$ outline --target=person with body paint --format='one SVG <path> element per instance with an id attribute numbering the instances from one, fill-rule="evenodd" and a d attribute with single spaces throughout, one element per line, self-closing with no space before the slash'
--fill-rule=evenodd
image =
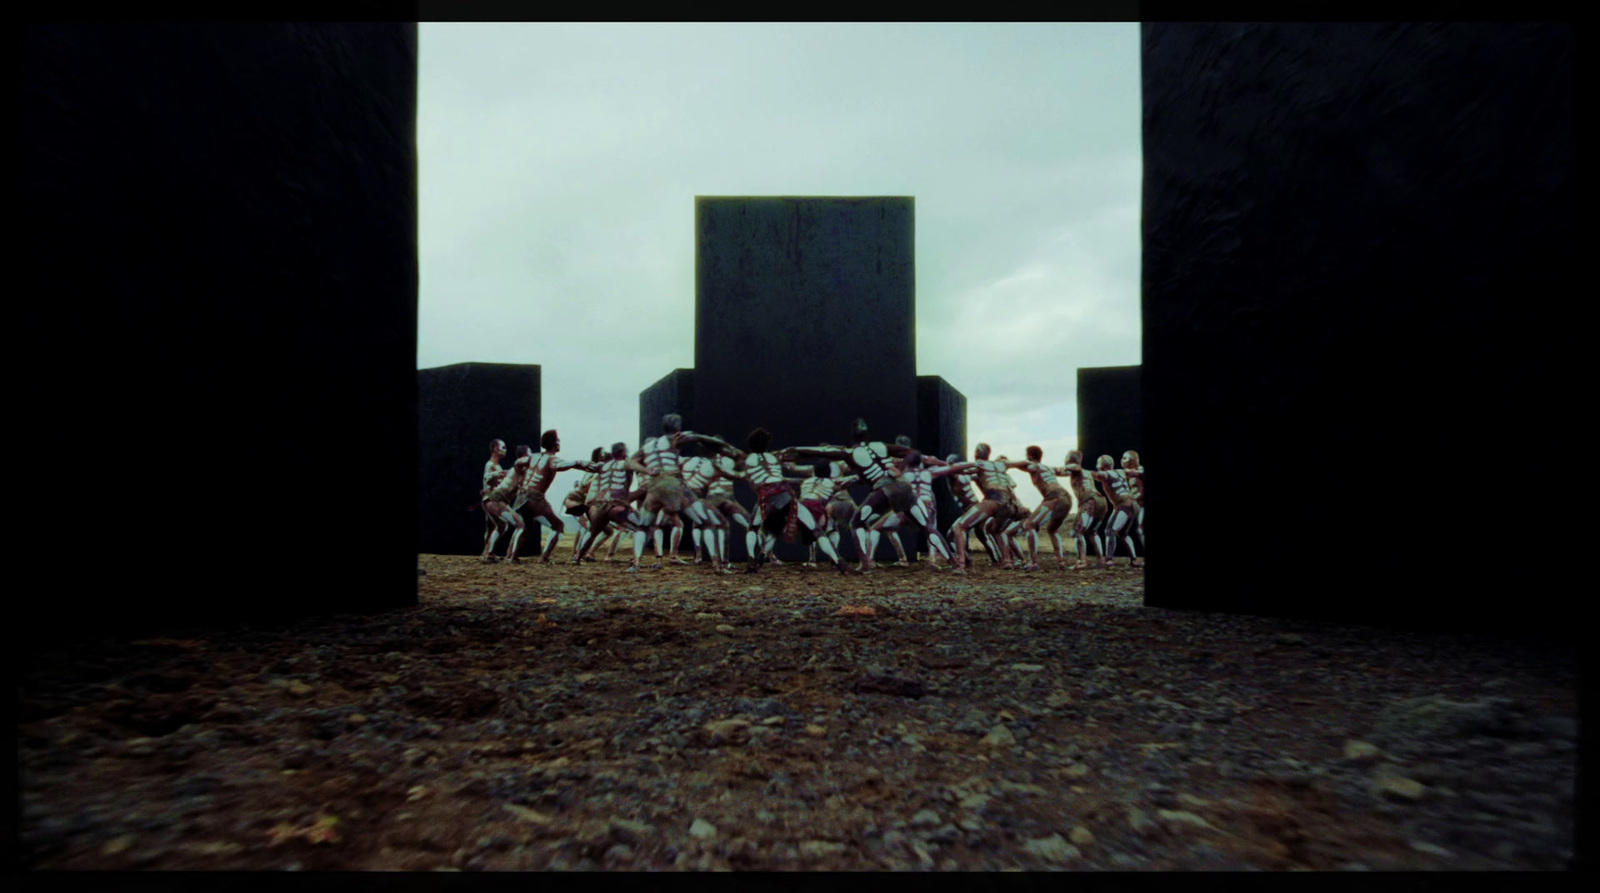
<path id="1" fill-rule="evenodd" d="M 902 543 L 904 532 L 901 527 L 908 517 L 907 512 L 893 512 L 879 518 L 871 529 L 879 534 L 894 532 L 887 538 L 899 556 L 897 562 L 891 566 L 907 567 L 911 565 L 907 552 Z M 903 478 L 905 455 L 892 457 L 896 475 Z M 898 435 L 895 440 L 896 445 L 908 450 L 912 450 L 912 441 L 908 435 Z"/>
<path id="2" fill-rule="evenodd" d="M 664 416 L 662 422 L 663 434 L 646 440 L 629 460 L 629 465 L 636 473 L 641 471 L 652 475 L 652 481 L 640 513 L 644 526 L 659 530 L 665 521 L 685 513 L 693 523 L 708 525 L 714 540 L 720 540 L 724 526 L 711 527 L 712 521 L 705 504 L 683 481 L 679 446 L 686 441 L 697 441 L 719 450 L 734 451 L 734 447 L 719 439 L 682 430 L 682 417 L 674 413 Z M 627 570 L 637 573 L 646 540 L 642 533 L 635 533 L 635 557 Z M 713 542 L 713 570 L 732 573 L 722 564 L 720 542 Z"/>
<path id="3" fill-rule="evenodd" d="M 551 536 L 541 556 L 541 563 L 548 565 L 566 525 L 548 500 L 547 492 L 557 474 L 563 471 L 579 469 L 589 472 L 598 471 L 598 465 L 592 462 L 571 461 L 562 459 L 557 456 L 560 446 L 557 430 L 551 429 L 543 433 L 540 442 L 542 451 L 531 462 L 527 476 L 514 507 L 520 509 L 526 504 L 534 522 L 542 524 L 551 530 Z M 514 546 L 507 554 L 517 563 Z"/>
<path id="4" fill-rule="evenodd" d="M 857 508 L 847 489 L 860 482 L 860 476 L 848 474 L 844 462 L 829 462 L 829 475 L 818 475 L 802 480 L 800 486 L 801 512 L 810 512 L 814 523 L 807 527 L 811 538 L 808 544 L 809 560 L 806 566 L 815 566 L 818 544 L 826 540 L 832 548 L 825 553 L 837 559 L 837 563 L 843 564 L 843 554 L 840 550 L 839 528 L 848 526 Z"/>
<path id="5" fill-rule="evenodd" d="M 857 418 L 851 428 L 851 446 L 843 448 L 827 445 L 811 447 L 793 447 L 784 451 L 784 458 L 791 459 L 801 456 L 842 461 L 872 487 L 872 491 L 861 504 L 851 522 L 861 562 L 859 572 L 868 574 L 872 569 L 873 554 L 882 534 L 870 528 L 881 516 L 890 512 L 908 511 L 915 502 L 915 490 L 909 483 L 900 480 L 891 459 L 906 456 L 912 450 L 898 444 L 892 445 L 870 439 L 865 419 Z"/>
<path id="6" fill-rule="evenodd" d="M 981 501 L 981 496 L 974 490 L 975 474 L 969 470 L 952 474 L 946 478 L 952 498 L 956 505 L 956 515 L 958 519 Z M 992 562 L 998 564 L 998 549 L 992 545 L 992 541 L 987 531 L 981 526 L 976 529 L 979 545 L 990 558 Z M 970 528 L 960 534 L 965 540 L 963 547 L 967 553 L 971 551 L 971 538 L 974 534 L 974 530 Z M 961 454 L 953 453 L 946 457 L 946 463 L 952 465 L 963 463 Z M 947 540 L 953 543 L 957 533 L 953 523 L 946 533 Z"/>
<path id="7" fill-rule="evenodd" d="M 563 499 L 563 513 L 574 519 L 581 529 L 586 529 L 588 525 L 587 503 L 593 491 L 593 487 L 597 476 L 597 471 L 585 473 L 574 487 Z M 605 448 L 597 447 L 592 450 L 590 463 L 597 469 L 605 461 Z"/>
<path id="8" fill-rule="evenodd" d="M 1079 450 L 1072 450 L 1066 456 L 1064 465 L 1052 469 L 1053 473 L 1066 482 L 1071 492 L 1076 498 L 1079 509 L 1073 525 L 1076 556 L 1074 569 L 1088 568 L 1088 546 L 1091 541 L 1101 557 L 1107 554 L 1098 529 L 1107 512 L 1108 503 L 1099 492 L 1091 472 L 1082 467 L 1083 455 Z"/>
<path id="9" fill-rule="evenodd" d="M 906 517 L 922 528 L 928 537 L 930 569 L 939 570 L 938 555 L 950 562 L 954 560 L 951 551 L 944 538 L 937 529 L 933 481 L 972 469 L 963 465 L 948 465 L 939 461 L 939 467 L 931 467 L 920 452 L 913 451 L 902 458 L 901 479 L 911 484 L 915 492 L 915 501 L 909 512 L 888 515 L 879 520 L 878 525 L 887 530 Z"/>
<path id="10" fill-rule="evenodd" d="M 910 510 L 901 512 L 893 512 L 880 517 L 871 528 L 875 531 L 886 533 L 898 532 L 899 536 L 890 535 L 889 540 L 896 550 L 900 559 L 896 566 L 910 566 L 906 551 L 900 546 L 900 540 L 912 527 L 912 514 Z M 913 487 L 918 490 L 917 503 L 927 502 L 928 507 L 926 513 L 937 524 L 936 512 L 931 485 L 925 492 L 913 483 Z M 893 458 L 897 475 L 903 480 L 910 481 L 906 473 L 909 454 Z M 926 469 L 941 468 L 948 463 L 936 458 L 923 456 L 919 453 L 921 467 Z M 896 438 L 897 445 L 910 449 L 912 445 L 909 436 L 901 435 Z M 929 540 L 930 562 L 933 557 L 933 539 Z M 947 477 L 941 473 L 934 478 Z M 918 522 L 915 527 L 925 526 Z"/>
<path id="11" fill-rule="evenodd" d="M 1014 512 L 1007 522 L 992 521 L 986 526 L 990 528 L 992 536 L 1004 538 L 1014 559 L 1007 569 L 1018 570 L 1022 569 L 1021 557 L 1027 552 L 1023 545 L 1023 524 L 1031 511 L 1018 501 Z M 994 459 L 1003 464 L 1007 464 L 1011 461 L 1003 454 Z"/>
<path id="12" fill-rule="evenodd" d="M 1044 523 L 1053 544 L 1059 569 L 1066 570 L 1064 543 L 1058 529 L 1069 519 L 1075 519 L 1079 511 L 1079 501 L 1076 494 L 1062 486 L 1051 468 L 1042 463 L 1043 449 L 1035 445 L 1026 448 L 1027 461 L 1008 462 L 1007 467 L 1028 473 L 1043 500 L 1020 524 L 1027 539 L 1028 561 L 1026 570 L 1037 570 L 1038 526 Z"/>
<path id="13" fill-rule="evenodd" d="M 1136 501 L 1139 506 L 1134 523 L 1133 532 L 1137 536 L 1141 549 L 1145 549 L 1145 541 L 1143 531 L 1144 508 L 1143 504 L 1144 488 L 1143 469 L 1138 452 L 1129 449 L 1123 455 L 1121 461 L 1123 471 L 1127 478 Z"/>
<path id="14" fill-rule="evenodd" d="M 1006 536 L 1001 535 L 1005 527 L 1021 510 L 1005 462 L 990 459 L 991 447 L 981 442 L 974 451 L 975 460 L 968 464 L 976 473 L 978 486 L 984 496 L 983 500 L 961 515 L 951 528 L 958 555 L 955 573 L 963 573 L 971 565 L 966 550 L 966 531 L 980 525 L 985 525 L 996 532 L 994 540 L 999 550 L 1002 568 L 1013 567 L 1011 552 Z"/>
<path id="15" fill-rule="evenodd" d="M 702 552 L 710 550 L 720 544 L 725 551 L 730 522 L 718 508 L 721 498 L 714 503 L 708 491 L 713 481 L 725 477 L 716 460 L 721 453 L 705 456 L 699 442 L 685 441 L 679 445 L 684 482 L 694 494 L 706 504 L 708 523 L 694 523 L 692 534 L 695 553 L 693 563 L 697 565 L 703 563 Z M 675 536 L 673 550 L 675 559 L 677 540 Z M 726 555 L 722 554 L 721 559 L 726 565 Z"/>
<path id="16" fill-rule="evenodd" d="M 506 443 L 500 439 L 496 439 L 491 442 L 491 455 L 484 467 L 480 495 L 480 504 L 485 514 L 484 547 L 485 556 L 490 552 L 491 534 L 496 538 L 504 532 L 504 522 L 493 515 L 483 502 L 491 491 L 503 480 L 508 471 L 500 465 L 506 453 Z"/>
<path id="17" fill-rule="evenodd" d="M 1103 567 L 1111 567 L 1119 545 L 1125 543 L 1130 555 L 1130 566 L 1140 568 L 1143 564 L 1131 537 L 1138 519 L 1140 507 L 1136 498 L 1131 477 L 1124 469 L 1117 468 L 1115 460 L 1110 455 L 1101 455 L 1097 461 L 1097 468 L 1092 474 L 1106 496 L 1110 509 L 1105 528 L 1105 548 L 1103 552 Z"/>
<path id="18" fill-rule="evenodd" d="M 757 428 L 748 435 L 747 444 L 751 452 L 736 457 L 740 470 L 756 492 L 757 504 L 753 522 L 746 535 L 747 557 L 747 573 L 757 573 L 765 557 L 774 553 L 779 535 L 788 542 L 794 542 L 803 527 L 815 538 L 816 532 L 815 520 L 809 512 L 801 510 L 794 483 L 790 478 L 810 478 L 814 476 L 813 468 L 797 466 L 777 452 L 770 451 L 771 435 L 765 428 Z M 849 571 L 828 543 L 822 548 L 842 571 Z"/>
<path id="19" fill-rule="evenodd" d="M 636 513 L 642 512 L 644 503 L 654 479 L 653 475 L 635 472 L 634 488 L 629 497 L 631 503 Z M 655 569 L 663 568 L 664 552 L 663 529 L 653 527 L 647 532 L 647 536 L 652 542 L 656 560 Z M 672 527 L 678 540 L 681 541 L 682 519 L 674 515 L 666 526 Z M 612 541 L 607 554 L 607 563 L 614 562 L 617 547 L 623 541 L 619 538 Z"/>
<path id="20" fill-rule="evenodd" d="M 594 492 L 588 503 L 588 523 L 580 533 L 574 549 L 573 565 L 592 556 L 599 542 L 615 528 L 637 532 L 640 518 L 631 506 L 631 486 L 633 473 L 628 464 L 625 442 L 618 442 L 612 445 L 609 458 L 598 466 L 593 487 Z"/>
<path id="21" fill-rule="evenodd" d="M 515 561 L 516 549 L 525 527 L 523 520 L 513 506 L 513 502 L 521 491 L 526 480 L 529 468 L 533 460 L 531 456 L 523 456 L 515 461 L 510 471 L 484 495 L 482 502 L 485 511 L 497 521 L 494 532 L 486 544 L 482 557 L 483 562 L 492 562 L 498 560 L 492 553 L 500 534 L 507 529 L 513 530 L 506 556 Z"/>

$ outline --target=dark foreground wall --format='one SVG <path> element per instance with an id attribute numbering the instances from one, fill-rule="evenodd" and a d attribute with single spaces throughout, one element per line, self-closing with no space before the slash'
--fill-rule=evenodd
<path id="1" fill-rule="evenodd" d="M 1575 28 L 1558 24 L 1150 25 L 1143 27 L 1144 141 L 1143 379 L 1151 516 L 1161 558 L 1148 569 L 1148 604 L 1452 627 L 1570 633 L 1577 610 L 1576 590 L 1559 579 L 1577 556 L 1558 535 L 1568 514 L 1548 472 L 1579 456 L 1563 449 L 1574 426 L 1558 410 L 1575 386 L 1573 298 L 1588 280 L 1575 265 Z M 1239 537 L 1218 562 L 1224 532 Z"/>
<path id="2" fill-rule="evenodd" d="M 1120 464 L 1122 454 L 1128 450 L 1135 450 L 1145 459 L 1142 447 L 1143 427 L 1140 365 L 1114 367 L 1082 367 L 1077 370 L 1078 443 L 1088 465 L 1093 466 L 1101 455 L 1109 455 Z M 1053 464 L 1065 457 L 1045 457 Z"/>
<path id="3" fill-rule="evenodd" d="M 478 503 L 483 469 L 489 458 L 489 444 L 496 438 L 506 441 L 508 452 L 501 465 L 511 467 L 519 443 L 539 450 L 540 425 L 541 367 L 537 365 L 466 363 L 417 370 L 419 461 L 414 475 L 418 483 L 418 538 L 415 551 L 426 554 L 473 555 L 482 553 L 485 517 Z M 519 547 L 519 555 L 535 555 L 544 528 L 534 524 Z M 508 543 L 503 536 L 496 546 L 496 554 L 504 555 Z"/>
<path id="4" fill-rule="evenodd" d="M 15 255 L 26 298 L 15 303 L 33 360 L 16 386 L 27 422 L 19 438 L 45 451 L 37 531 L 80 529 L 93 535 L 72 558 L 75 580 L 61 597 L 37 600 L 30 610 L 71 616 L 70 635 L 83 625 L 414 605 L 417 584 L 412 538 L 392 534 L 415 529 L 415 379 L 417 276 L 415 115 L 417 30 L 414 24 L 271 24 L 35 24 L 22 27 L 19 250 Z M 34 554 L 47 560 L 66 547 L 57 540 Z M 353 514 L 379 521 L 352 529 Z M 118 584 L 95 576 L 115 571 Z"/>

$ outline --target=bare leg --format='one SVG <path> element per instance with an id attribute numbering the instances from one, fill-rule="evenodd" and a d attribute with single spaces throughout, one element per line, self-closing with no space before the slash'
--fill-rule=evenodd
<path id="1" fill-rule="evenodd" d="M 848 573 L 848 567 L 837 552 L 835 543 L 827 538 L 826 530 L 819 533 L 817 522 L 808 510 L 802 510 L 800 514 L 801 523 L 809 532 L 812 538 L 810 549 L 813 560 L 811 564 L 815 565 L 814 556 L 819 545 L 825 555 L 830 559 L 841 572 Z"/>

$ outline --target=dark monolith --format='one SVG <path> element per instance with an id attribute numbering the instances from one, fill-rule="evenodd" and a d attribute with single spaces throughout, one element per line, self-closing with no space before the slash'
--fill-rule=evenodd
<path id="1" fill-rule="evenodd" d="M 1143 24 L 1144 149 L 1143 384 L 1151 517 L 1161 559 L 1148 567 L 1147 604 L 1447 628 L 1567 633 L 1578 601 L 1564 575 L 1575 556 L 1554 533 L 1565 523 L 1563 491 L 1545 486 L 1575 453 L 1562 450 L 1575 428 L 1565 394 L 1576 382 L 1570 296 L 1584 281 L 1576 264 L 1575 29 L 1569 24 Z"/>
<path id="2" fill-rule="evenodd" d="M 505 440 L 508 452 L 501 465 L 510 469 L 519 443 L 539 451 L 540 425 L 541 367 L 537 365 L 462 363 L 417 371 L 419 460 L 415 475 L 418 482 L 418 553 L 475 556 L 483 551 L 486 515 L 478 506 L 482 475 L 493 439 Z M 518 554 L 523 557 L 536 556 L 544 529 L 534 523 L 523 537 Z M 494 552 L 504 557 L 509 543 L 503 536 Z M 569 521 L 566 541 L 571 544 L 575 524 Z M 560 478 L 552 489 L 561 494 Z"/>
<path id="3" fill-rule="evenodd" d="M 696 332 L 692 419 L 685 419 L 694 431 L 722 435 L 743 449 L 749 432 L 760 425 L 773 433 L 775 446 L 847 442 L 854 417 L 867 418 L 875 437 L 885 440 L 918 431 L 914 324 L 914 200 L 908 197 L 698 197 L 696 201 Z M 806 554 L 801 546 L 780 546 L 779 558 L 792 561 Z M 754 493 L 742 482 L 737 489 L 740 502 L 753 505 Z M 743 537 L 735 537 L 730 554 L 744 559 Z M 878 556 L 893 556 L 892 547 L 884 543 Z"/>
<path id="4" fill-rule="evenodd" d="M 37 530 L 87 532 L 86 541 L 54 539 L 32 557 L 57 558 L 71 542 L 71 593 L 32 600 L 30 609 L 62 621 L 29 624 L 34 631 L 205 621 L 406 606 L 416 603 L 414 529 L 417 236 L 415 124 L 418 31 L 413 23 L 80 24 L 25 25 L 22 30 L 19 265 L 27 299 L 17 304 L 40 373 L 18 390 L 29 422 L 20 438 L 48 451 Z"/>

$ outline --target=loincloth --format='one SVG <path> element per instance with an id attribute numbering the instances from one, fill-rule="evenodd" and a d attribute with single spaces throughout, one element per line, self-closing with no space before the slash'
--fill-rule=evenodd
<path id="1" fill-rule="evenodd" d="M 798 515 L 799 501 L 793 497 L 793 490 L 787 482 L 780 481 L 761 485 L 756 488 L 758 507 L 764 522 L 773 517 L 776 510 L 786 512 L 782 536 L 784 542 L 795 542 L 798 537 L 799 520 Z M 773 501 L 785 493 L 791 496 L 786 509 L 773 509 Z"/>
<path id="2" fill-rule="evenodd" d="M 652 482 L 647 491 L 649 497 L 653 497 L 662 510 L 675 514 L 683 511 L 698 499 L 678 475 L 664 474 L 659 476 Z"/>
<path id="3" fill-rule="evenodd" d="M 908 512 L 916 502 L 915 488 L 911 483 L 898 479 L 886 478 L 881 480 L 874 489 L 883 492 L 888 502 L 889 508 L 894 512 Z"/>
<path id="4" fill-rule="evenodd" d="M 858 507 L 846 489 L 835 493 L 827 504 L 828 517 L 839 527 L 849 527 Z"/>
<path id="5" fill-rule="evenodd" d="M 820 531 L 826 526 L 830 505 L 830 501 L 818 499 L 801 500 L 801 507 L 810 513 L 814 523 L 814 529 Z"/>

